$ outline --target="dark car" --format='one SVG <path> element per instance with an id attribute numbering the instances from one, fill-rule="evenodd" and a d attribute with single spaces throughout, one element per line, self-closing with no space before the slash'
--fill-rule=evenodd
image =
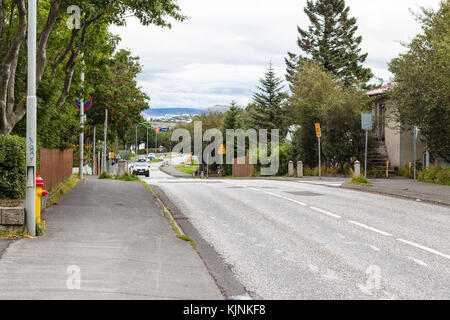
<path id="1" fill-rule="evenodd" d="M 136 162 L 133 167 L 133 174 L 136 175 L 144 175 L 147 177 L 149 177 L 150 173 L 148 164 L 145 162 Z"/>

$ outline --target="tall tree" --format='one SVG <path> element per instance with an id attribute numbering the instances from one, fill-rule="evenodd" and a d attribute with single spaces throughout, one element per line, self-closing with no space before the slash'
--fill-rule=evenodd
<path id="1" fill-rule="evenodd" d="M 76 68 L 82 59 L 82 53 L 87 52 L 86 48 L 89 44 L 87 40 L 90 30 L 98 24 L 125 24 L 125 18 L 131 14 L 135 16 L 145 25 L 152 24 L 163 27 L 170 27 L 172 23 L 167 19 L 186 20 L 185 16 L 181 15 L 179 6 L 175 0 L 157 0 L 151 1 L 129 0 L 74 0 L 69 5 L 78 5 L 81 9 L 81 20 L 79 29 L 75 28 L 68 30 L 65 22 L 68 16 L 66 12 L 67 7 L 63 5 L 63 0 L 39 0 L 38 21 L 36 82 L 38 89 L 45 72 L 49 72 L 51 80 L 59 71 L 64 74 L 61 88 L 53 94 L 57 97 L 55 106 L 62 107 L 69 95 Z M 26 74 L 23 70 L 26 66 L 27 9 L 25 0 L 1 0 L 0 6 L 0 133 L 9 134 L 26 113 Z M 53 42 L 59 45 L 58 50 L 54 52 L 52 56 L 48 56 L 48 45 Z"/>
<path id="2" fill-rule="evenodd" d="M 121 142 L 125 142 L 125 134 L 136 124 L 143 121 L 141 114 L 142 111 L 149 108 L 149 98 L 137 85 L 136 77 L 141 71 L 141 66 L 139 63 L 138 58 L 132 57 L 130 52 L 125 50 L 119 50 L 114 56 L 110 58 L 105 66 L 93 70 L 87 74 L 87 80 L 95 90 L 92 95 L 94 102 L 94 107 L 89 112 L 88 121 L 90 125 L 103 125 L 105 117 L 105 109 L 109 109 L 109 127 L 114 138 L 119 138 Z"/>
<path id="3" fill-rule="evenodd" d="M 414 126 L 418 126 L 430 152 L 445 158 L 450 162 L 450 52 L 449 48 L 450 40 L 450 2 L 446 0 L 441 2 L 439 10 L 435 12 L 426 9 L 418 18 L 422 25 L 423 33 L 416 36 L 409 44 L 405 44 L 407 52 L 392 60 L 390 64 L 390 69 L 398 86 L 393 92 L 392 96 L 396 102 L 395 115 L 397 121 L 410 130 Z"/>
<path id="4" fill-rule="evenodd" d="M 362 41 L 362 36 L 356 36 L 357 26 L 357 19 L 349 17 L 349 7 L 345 5 L 345 0 L 308 0 L 304 11 L 307 15 L 311 23 L 307 30 L 298 27 L 299 37 L 297 43 L 302 53 L 299 55 L 288 51 L 288 57 L 285 59 L 287 67 L 286 79 L 292 85 L 297 68 L 300 66 L 300 61 L 305 59 L 317 61 L 323 68 L 343 80 L 346 86 L 366 82 L 373 77 L 371 70 L 362 66 L 367 57 L 367 53 L 361 55 L 361 50 L 360 45 Z"/>
<path id="5" fill-rule="evenodd" d="M 301 160 L 309 166 L 317 165 L 317 140 L 314 123 L 320 123 L 322 134 L 322 150 L 324 161 L 330 166 L 344 166 L 351 158 L 359 155 L 364 149 L 364 133 L 361 129 L 360 114 L 368 106 L 368 99 L 365 93 L 352 86 L 346 88 L 342 81 L 334 78 L 332 74 L 323 70 L 316 62 L 310 62 L 304 61 L 296 75 L 295 84 L 292 88 L 292 95 L 289 99 L 288 108 L 294 123 L 300 126 L 295 134 L 293 143 L 296 160 Z"/>
<path id="6" fill-rule="evenodd" d="M 285 111 L 283 107 L 287 97 L 287 93 L 283 91 L 284 87 L 282 79 L 277 76 L 271 63 L 263 79 L 260 79 L 260 84 L 257 88 L 258 91 L 253 95 L 253 101 L 247 108 L 249 115 L 249 124 L 251 128 L 258 129 L 279 129 L 282 137 L 286 130 L 286 120 Z"/>

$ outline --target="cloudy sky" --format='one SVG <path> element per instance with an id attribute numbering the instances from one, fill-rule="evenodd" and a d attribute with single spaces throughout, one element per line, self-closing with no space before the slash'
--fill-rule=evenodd
<path id="1" fill-rule="evenodd" d="M 133 54 L 139 56 L 144 67 L 139 79 L 139 84 L 151 98 L 151 108 L 185 107 L 202 108 L 227 104 L 235 99 L 241 106 L 249 103 L 256 86 L 271 61 L 280 76 L 284 75 L 285 65 L 284 61 L 287 51 L 297 51 L 296 41 L 297 33 L 296 26 L 305 27 L 310 23 L 303 11 L 307 0 L 179 0 L 183 13 L 190 16 L 190 20 L 182 23 L 175 23 L 172 29 L 165 29 L 141 26 L 137 20 L 130 18 L 126 27 L 116 27 L 111 30 L 122 37 L 120 47 L 131 50 Z M 376 76 L 388 81 L 392 76 L 387 69 L 388 62 L 403 50 L 400 41 L 409 41 L 421 28 L 409 10 L 417 12 L 420 7 L 437 8 L 440 0 L 347 0 L 351 15 L 358 19 L 359 34 L 363 36 L 362 49 L 369 54 L 365 65 L 371 68 Z"/>

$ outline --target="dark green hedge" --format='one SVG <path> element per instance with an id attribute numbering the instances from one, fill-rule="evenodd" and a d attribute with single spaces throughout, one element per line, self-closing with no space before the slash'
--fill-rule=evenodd
<path id="1" fill-rule="evenodd" d="M 25 195 L 26 185 L 26 148 L 25 139 L 17 136 L 9 135 L 0 135 L 0 198 L 22 199 Z"/>

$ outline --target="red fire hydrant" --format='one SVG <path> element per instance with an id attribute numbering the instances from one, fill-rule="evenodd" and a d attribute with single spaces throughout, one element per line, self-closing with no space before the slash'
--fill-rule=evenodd
<path id="1" fill-rule="evenodd" d="M 49 193 L 47 191 L 43 189 L 44 185 L 43 179 L 42 178 L 39 173 L 36 173 L 36 224 L 40 225 L 41 215 L 41 196 L 45 196 Z"/>

